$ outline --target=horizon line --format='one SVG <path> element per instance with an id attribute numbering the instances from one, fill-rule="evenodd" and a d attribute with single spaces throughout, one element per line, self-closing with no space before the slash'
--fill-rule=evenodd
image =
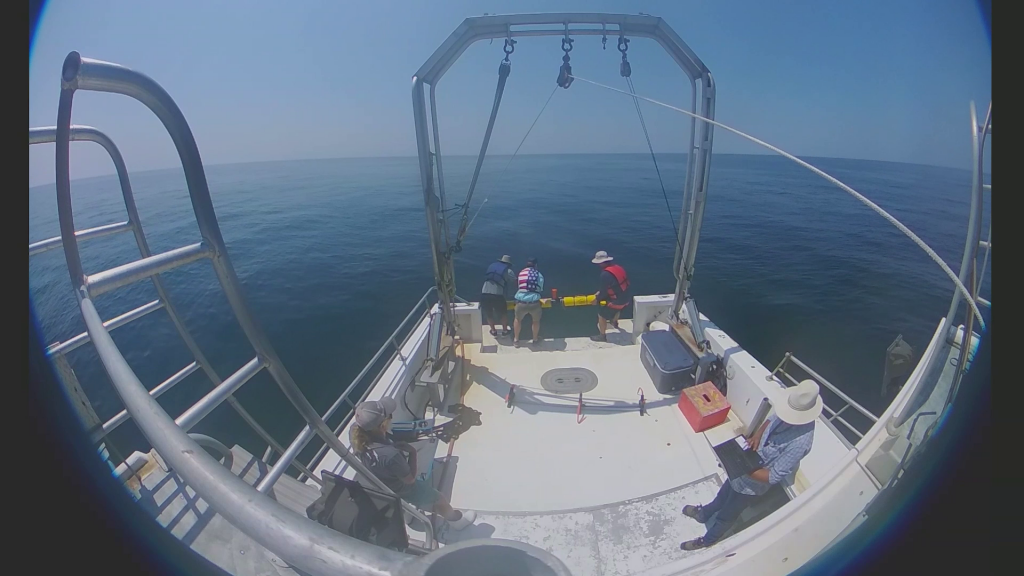
<path id="1" fill-rule="evenodd" d="M 368 156 L 340 156 L 286 159 L 257 160 L 237 162 L 229 162 L 203 163 L 204 168 L 215 166 L 238 166 L 250 164 L 342 160 L 396 159 L 419 158 L 415 154 L 400 154 L 398 155 Z M 847 160 L 884 163 L 967 171 L 972 169 L 944 165 L 865 158 L 839 157 L 804 155 L 793 154 L 802 159 Z M 647 152 L 560 152 L 558 153 L 522 153 L 517 156 L 557 156 L 636 155 L 649 156 Z M 724 156 L 763 156 L 784 158 L 777 154 L 769 152 L 745 153 L 723 152 L 712 152 L 712 160 L 715 155 Z M 152 168 L 133 172 L 129 170 L 129 175 L 180 169 L 182 165 L 178 164 L 170 167 Z M 78 181 L 115 176 L 117 171 L 113 171 L 97 175 L 71 179 L 71 181 Z M 476 154 L 445 154 L 448 158 L 459 157 L 475 158 Z M 678 155 L 686 155 L 686 152 L 659 152 L 657 156 Z M 31 188 L 55 184 L 56 179 L 29 186 Z M 488 154 L 488 157 L 509 157 L 513 154 Z M 990 176 L 990 171 L 984 171 L 984 176 Z"/>

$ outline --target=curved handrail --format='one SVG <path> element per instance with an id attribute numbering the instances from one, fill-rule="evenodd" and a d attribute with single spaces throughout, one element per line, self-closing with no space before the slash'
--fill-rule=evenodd
<path id="1" fill-rule="evenodd" d="M 968 229 L 958 277 L 960 282 L 966 284 L 974 266 L 981 237 L 981 233 L 984 201 L 983 188 L 983 164 L 985 139 L 988 133 L 988 127 L 991 121 L 991 103 L 983 126 L 979 124 L 975 104 L 971 101 L 970 108 L 972 159 L 972 176 L 971 207 L 968 224 Z M 955 314 L 964 295 L 958 289 L 952 297 L 949 310 L 947 314 L 947 326 L 954 330 L 953 319 Z M 974 299 L 978 294 L 969 294 Z"/>
<path id="2" fill-rule="evenodd" d="M 991 101 L 984 124 L 978 124 L 976 107 L 973 100 L 970 105 L 970 119 L 972 130 L 972 176 L 971 207 L 965 246 L 958 278 L 960 282 L 970 285 L 969 302 L 975 309 L 981 279 L 974 278 L 977 253 L 980 243 L 984 204 L 983 165 L 985 140 L 991 129 Z M 963 333 L 957 367 L 944 410 L 950 405 L 968 364 L 964 361 L 970 346 L 974 316 L 969 313 Z M 893 436 L 898 434 L 899 430 L 910 418 L 919 404 L 918 400 L 930 391 L 919 387 L 914 395 L 887 424 L 887 432 Z M 953 321 L 963 297 L 962 291 L 958 287 L 951 300 L 950 307 L 944 319 L 948 339 L 955 338 L 957 327 Z M 945 361 L 945 356 L 937 355 L 930 358 L 922 373 L 928 374 L 936 362 Z M 983 331 L 986 326 L 978 313 L 978 319 Z"/>
<path id="3" fill-rule="evenodd" d="M 90 141 L 98 144 L 106 150 L 114 165 L 128 216 L 126 228 L 121 225 L 103 226 L 93 229 L 92 235 L 75 232 L 75 238 L 96 237 L 128 229 L 133 232 L 140 254 L 144 258 L 152 256 L 136 205 L 127 168 L 120 150 L 109 136 L 94 127 L 82 125 L 71 125 L 69 137 L 70 141 Z M 222 383 L 222 379 L 209 362 L 185 325 L 172 302 L 160 276 L 156 274 L 150 277 L 158 296 L 158 301 L 165 310 L 186 347 L 195 359 L 196 366 L 202 369 L 215 387 Z M 280 454 L 284 449 L 255 419 L 232 394 L 225 400 L 252 430 Z M 29 145 L 57 142 L 57 126 L 29 128 Z M 64 353 L 89 341 L 88 333 L 84 332 L 64 343 L 48 350 L 48 354 Z M 109 420 L 92 440 L 98 441 L 122 421 Z M 49 244 L 49 240 L 30 245 L 30 256 L 48 249 L 40 244 Z M 296 466 L 302 474 L 309 470 L 297 462 Z M 54 240 L 61 241 L 60 246 L 63 235 Z"/>
<path id="4" fill-rule="evenodd" d="M 115 64 L 81 57 L 79 53 L 73 51 L 66 57 L 62 69 L 56 131 L 56 181 L 58 213 L 65 255 L 73 286 L 84 317 L 95 313 L 89 291 L 89 279 L 83 270 L 75 234 L 70 191 L 70 133 L 72 104 L 75 90 L 90 90 L 128 95 L 146 105 L 162 122 L 172 139 L 181 160 L 194 212 L 204 244 L 209 249 L 215 272 L 239 324 L 263 364 L 304 419 L 343 459 L 385 493 L 394 493 L 359 461 L 333 433 L 299 389 L 277 356 L 264 332 L 250 312 L 226 249 L 216 217 L 197 144 L 184 116 L 169 94 L 157 83 L 146 75 Z M 274 529 L 278 534 L 282 530 L 307 530 L 308 519 L 297 518 L 300 526 L 268 509 L 266 516 L 254 519 L 236 508 L 245 503 L 221 490 L 202 491 L 199 484 L 208 488 L 218 486 L 204 469 L 187 466 L 181 476 L 220 513 L 234 525 L 273 551 L 285 550 L 280 556 L 297 565 L 310 566 L 309 560 L 291 555 L 299 549 L 290 549 L 260 529 L 282 521 L 285 526 Z M 139 405 L 130 406 L 128 399 L 135 391 L 131 381 L 138 382 L 126 363 L 127 373 L 119 366 L 120 352 L 107 346 L 101 358 L 112 380 L 116 377 L 112 370 L 120 370 L 118 377 L 127 380 L 116 387 L 129 413 L 137 419 L 135 412 L 151 417 L 153 412 Z M 158 437 L 160 428 L 136 422 L 153 447 L 175 450 L 175 446 Z M 435 546 L 432 523 L 418 509 L 403 501 L 403 509 L 424 523 L 428 548 Z M 100 352 L 97 334 L 101 331 L 112 347 L 112 341 L 100 322 L 89 331 Z M 155 401 L 139 383 L 147 401 Z M 326 555 L 339 554 L 345 557 L 344 551 L 333 550 Z M 170 418 L 156 405 L 163 418 Z M 248 519 L 241 523 L 233 521 L 243 517 Z M 184 442 L 195 443 L 186 437 Z"/>

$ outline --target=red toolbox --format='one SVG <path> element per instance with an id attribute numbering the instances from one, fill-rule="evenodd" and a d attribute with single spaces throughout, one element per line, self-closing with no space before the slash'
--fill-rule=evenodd
<path id="1" fill-rule="evenodd" d="M 727 419 L 730 408 L 729 402 L 711 382 L 707 381 L 703 383 L 683 389 L 678 402 L 678 407 L 695 432 L 700 432 L 721 424 Z"/>

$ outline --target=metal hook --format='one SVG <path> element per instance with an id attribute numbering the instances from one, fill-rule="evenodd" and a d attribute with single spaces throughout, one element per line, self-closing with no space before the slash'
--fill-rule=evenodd
<path id="1" fill-rule="evenodd" d="M 622 56 L 622 60 L 620 64 L 620 75 L 628 79 L 631 75 L 631 66 L 627 59 L 627 55 L 629 39 L 620 34 L 618 41 L 618 49 Z"/>
<path id="2" fill-rule="evenodd" d="M 561 46 L 564 54 L 562 59 L 563 63 L 560 69 L 556 82 L 558 86 L 568 90 L 573 80 L 570 63 L 570 58 L 569 54 L 572 50 L 574 40 L 569 37 L 568 24 L 566 21 L 565 26 L 565 35 L 562 41 Z"/>

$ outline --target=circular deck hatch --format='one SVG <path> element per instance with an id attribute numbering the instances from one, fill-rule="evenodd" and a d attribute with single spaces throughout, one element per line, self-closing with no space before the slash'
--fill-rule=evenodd
<path id="1" fill-rule="evenodd" d="M 598 378 L 596 374 L 588 369 L 580 367 L 553 368 L 541 376 L 541 385 L 547 391 L 557 394 L 573 394 L 589 392 L 596 388 L 598 383 Z"/>

